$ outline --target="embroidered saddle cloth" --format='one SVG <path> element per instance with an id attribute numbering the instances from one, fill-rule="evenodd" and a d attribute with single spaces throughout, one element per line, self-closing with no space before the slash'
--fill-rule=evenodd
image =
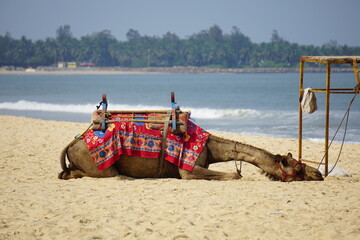
<path id="1" fill-rule="evenodd" d="M 88 129 L 82 137 L 87 144 L 90 153 L 98 169 L 102 171 L 115 163 L 123 155 L 134 156 L 146 158 L 159 158 L 161 150 L 162 136 L 161 131 L 152 129 L 149 123 L 137 122 L 120 122 L 110 123 L 105 131 Z M 209 133 L 196 125 L 191 120 L 187 120 L 187 134 L 176 135 L 169 131 L 167 135 L 164 159 L 176 165 L 180 168 L 192 171 L 195 165 L 197 159 L 208 139 Z M 147 114 L 136 115 L 136 119 L 148 119 Z M 117 120 L 128 119 L 123 115 L 120 117 L 113 117 Z"/>

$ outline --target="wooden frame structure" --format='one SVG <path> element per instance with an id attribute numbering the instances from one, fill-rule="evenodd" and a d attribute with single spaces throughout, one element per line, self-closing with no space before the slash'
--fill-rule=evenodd
<path id="1" fill-rule="evenodd" d="M 324 147 L 325 155 L 325 178 L 328 174 L 328 161 L 329 155 L 328 151 L 329 143 L 329 114 L 330 98 L 330 94 L 360 94 L 360 83 L 359 74 L 358 63 L 360 63 L 360 56 L 301 56 L 300 59 L 300 67 L 299 90 L 299 98 L 303 95 L 304 90 L 303 86 L 304 74 L 304 62 L 315 63 L 319 63 L 326 64 L 326 85 L 325 89 L 312 89 L 311 92 L 316 92 L 325 93 L 326 97 L 325 108 L 326 115 L 325 116 L 325 143 Z M 351 64 L 353 68 L 357 87 L 353 89 L 332 89 L 330 86 L 331 64 Z M 298 140 L 298 160 L 309 161 L 302 159 L 302 113 L 301 104 L 299 102 L 299 117 Z"/>

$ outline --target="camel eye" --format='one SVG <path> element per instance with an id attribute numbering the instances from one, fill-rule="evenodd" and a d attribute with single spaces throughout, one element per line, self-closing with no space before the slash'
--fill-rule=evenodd
<path id="1" fill-rule="evenodd" d="M 288 165 L 288 162 L 286 158 L 282 158 L 281 161 L 282 165 L 285 167 L 289 166 Z"/>

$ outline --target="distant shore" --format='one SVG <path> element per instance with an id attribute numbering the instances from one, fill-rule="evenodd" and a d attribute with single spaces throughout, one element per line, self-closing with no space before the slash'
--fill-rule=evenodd
<path id="1" fill-rule="evenodd" d="M 158 67 L 136 68 L 110 67 L 77 68 L 73 69 L 68 69 L 45 67 L 40 67 L 36 69 L 29 68 L 29 69 L 16 70 L 12 70 L 0 69 L 0 74 L 81 74 L 85 75 L 92 74 L 100 74 L 98 75 L 113 74 L 115 75 L 120 74 L 196 74 L 231 73 L 237 74 L 244 73 L 280 73 L 299 72 L 299 68 L 225 68 L 190 67 Z M 353 72 L 353 68 L 332 68 L 331 71 L 334 72 Z M 324 72 L 327 70 L 324 68 L 305 68 L 305 72 Z"/>

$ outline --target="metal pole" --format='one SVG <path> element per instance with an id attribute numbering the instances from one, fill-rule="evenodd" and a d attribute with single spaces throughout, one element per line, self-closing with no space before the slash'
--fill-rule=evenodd
<path id="1" fill-rule="evenodd" d="M 329 155 L 328 150 L 329 130 L 329 115 L 330 97 L 330 78 L 331 68 L 330 63 L 327 63 L 326 66 L 326 110 L 325 129 L 325 178 L 328 174 L 328 159 Z"/>
<path id="2" fill-rule="evenodd" d="M 301 102 L 299 101 L 298 109 L 299 113 L 298 133 L 298 160 L 301 160 L 302 156 L 302 115 Z M 300 100 L 303 93 L 303 87 L 304 63 L 303 61 L 300 61 L 300 68 L 299 87 L 299 100 Z"/>

